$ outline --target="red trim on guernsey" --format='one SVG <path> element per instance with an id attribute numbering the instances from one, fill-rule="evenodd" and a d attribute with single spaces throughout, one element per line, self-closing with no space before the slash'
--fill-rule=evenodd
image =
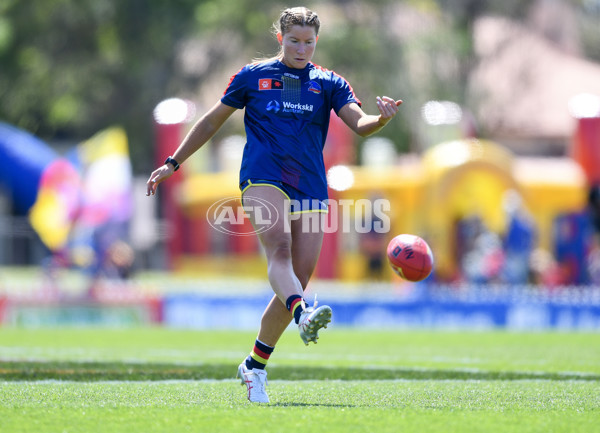
<path id="1" fill-rule="evenodd" d="M 358 97 L 356 95 L 349 81 L 346 79 L 341 75 L 332 70 L 330 70 L 314 63 L 312 63 L 315 67 L 316 68 L 325 72 L 330 72 L 346 81 L 349 87 L 353 97 L 355 98 L 358 104 L 358 105 L 362 107 L 362 103 Z"/>
<path id="2" fill-rule="evenodd" d="M 232 75 L 227 85 L 223 94 L 224 95 L 226 94 L 228 89 L 232 82 L 235 78 L 245 66 L 244 66 L 238 70 L 234 75 Z"/>

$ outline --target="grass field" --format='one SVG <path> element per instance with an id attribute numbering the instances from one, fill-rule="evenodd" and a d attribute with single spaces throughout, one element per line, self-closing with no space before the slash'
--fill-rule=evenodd
<path id="1" fill-rule="evenodd" d="M 326 432 L 600 432 L 600 334 L 550 333 L 385 331 L 360 332 L 338 329 L 324 330 L 319 345 L 304 346 L 295 332 L 288 329 L 268 365 L 270 405 L 249 404 L 245 390 L 234 377 L 237 365 L 250 349 L 255 335 L 249 332 L 203 332 L 156 329 L 69 329 L 31 330 L 2 327 L 0 331 L 0 433 L 12 432 L 284 432 L 297 431 Z"/>

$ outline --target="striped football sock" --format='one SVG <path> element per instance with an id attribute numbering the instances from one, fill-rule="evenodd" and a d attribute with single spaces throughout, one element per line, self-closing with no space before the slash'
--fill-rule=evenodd
<path id="1" fill-rule="evenodd" d="M 247 369 L 265 369 L 268 360 L 274 349 L 274 347 L 269 346 L 256 339 L 253 349 L 247 358 L 245 362 Z"/>
<path id="2" fill-rule="evenodd" d="M 300 316 L 304 309 L 303 302 L 303 298 L 299 295 L 292 295 L 287 299 L 286 303 L 286 307 L 292 314 L 297 325 L 299 322 Z"/>

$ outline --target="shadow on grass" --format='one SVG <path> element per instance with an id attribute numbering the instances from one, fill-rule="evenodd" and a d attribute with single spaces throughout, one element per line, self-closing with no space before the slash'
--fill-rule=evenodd
<path id="1" fill-rule="evenodd" d="M 42 380 L 89 381 L 123 380 L 133 381 L 234 379 L 237 369 L 236 364 L 199 364 L 195 365 L 151 363 L 98 362 L 36 361 L 0 361 L 0 381 L 31 381 Z M 571 373 L 456 370 L 393 368 L 313 367 L 300 369 L 296 367 L 286 366 L 269 366 L 269 380 L 425 380 L 544 380 L 565 381 L 569 380 L 592 381 L 600 381 L 600 375 Z"/>
<path id="2" fill-rule="evenodd" d="M 268 406 L 273 407 L 323 407 L 340 408 L 344 409 L 345 408 L 352 408 L 356 407 L 355 405 L 345 404 L 341 404 L 319 403 L 313 403 L 291 402 L 286 403 L 272 403 Z"/>

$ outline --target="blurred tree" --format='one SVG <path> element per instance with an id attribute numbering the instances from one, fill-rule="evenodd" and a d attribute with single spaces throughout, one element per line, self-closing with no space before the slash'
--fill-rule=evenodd
<path id="1" fill-rule="evenodd" d="M 135 172 L 146 172 L 151 168 L 153 139 L 152 111 L 158 102 L 171 96 L 181 96 L 212 104 L 223 90 L 229 76 L 254 57 L 274 55 L 278 47 L 270 31 L 280 11 L 289 5 L 281 1 L 247 0 L 0 0 L 0 118 L 49 140 L 79 141 L 112 124 L 124 125 L 129 137 Z M 534 0 L 506 0 L 501 2 L 489 0 L 309 0 L 306 5 L 318 11 L 323 21 L 315 62 L 344 76 L 352 83 L 367 112 L 376 112 L 374 96 L 384 94 L 405 99 L 400 118 L 382 131 L 382 135 L 391 139 L 400 151 L 418 150 L 420 109 L 429 99 L 450 99 L 460 104 L 465 102 L 465 90 L 473 64 L 471 28 L 478 16 L 492 13 L 524 20 Z M 599 0 L 562 0 L 574 5 L 579 12 L 584 50 L 591 58 L 600 59 Z M 238 123 L 227 128 L 241 128 Z"/>
<path id="2" fill-rule="evenodd" d="M 26 2 L 15 0 L 4 0 L 0 5 L 0 90 L 0 118 L 49 140 L 80 140 L 111 124 L 120 124 L 126 128 L 130 137 L 133 162 L 151 162 L 151 158 L 144 158 L 152 139 L 151 114 L 154 107 L 168 92 L 173 71 L 173 47 L 178 39 L 189 32 L 194 25 L 193 13 L 198 2 L 191 0 L 154 0 L 150 3 L 140 0 L 112 1 L 82 0 L 34 0 Z"/>
<path id="3" fill-rule="evenodd" d="M 580 6 L 578 9 L 578 20 L 583 51 L 585 56 L 597 62 L 600 62 L 600 0 L 573 0 Z"/>

